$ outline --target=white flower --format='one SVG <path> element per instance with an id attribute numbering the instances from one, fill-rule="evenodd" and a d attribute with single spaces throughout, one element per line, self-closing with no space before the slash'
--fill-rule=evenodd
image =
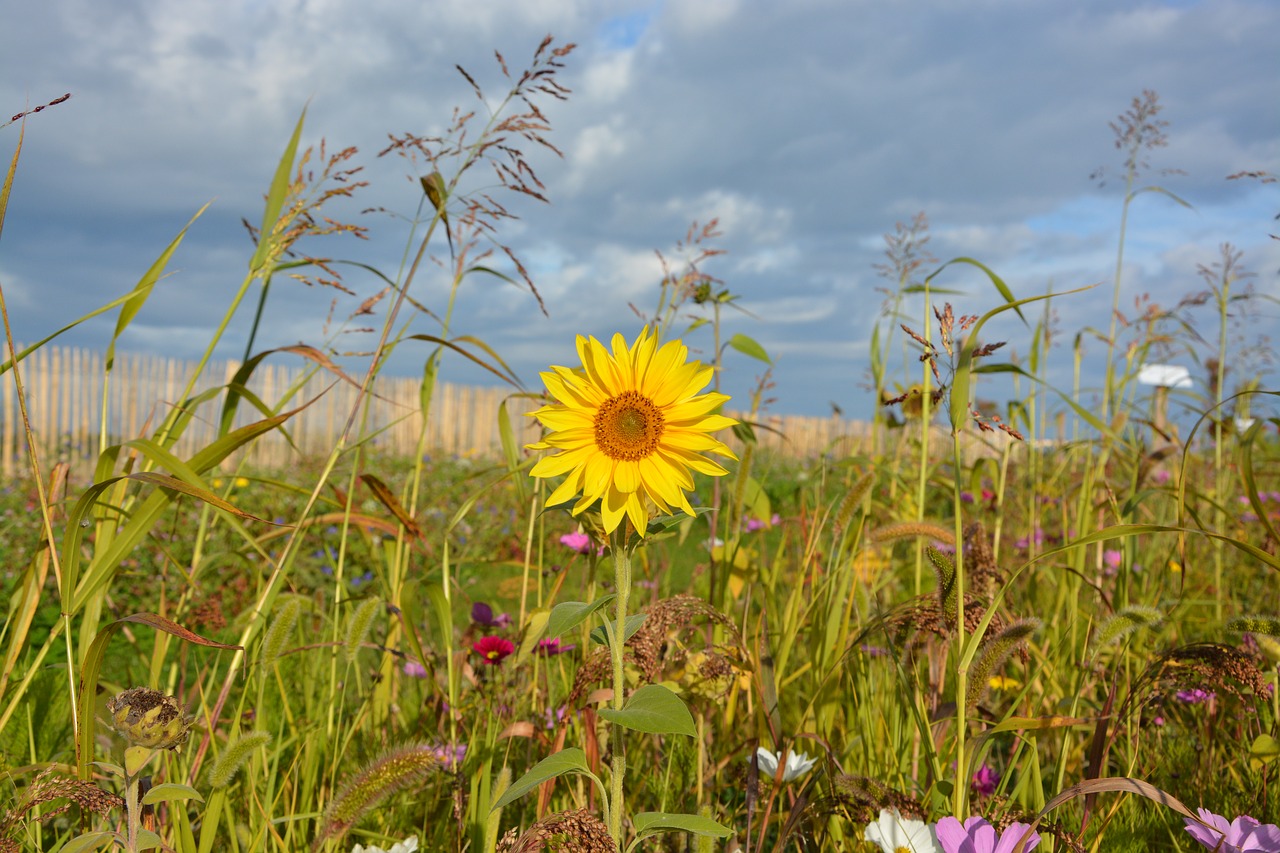
<path id="1" fill-rule="evenodd" d="M 789 782 L 807 773 L 817 762 L 816 758 L 809 758 L 806 753 L 788 752 L 782 782 Z M 775 778 L 781 755 L 773 753 L 764 747 L 757 747 L 756 758 L 760 771 L 769 778 Z"/>
<path id="2" fill-rule="evenodd" d="M 917 820 L 903 818 L 896 809 L 891 810 L 881 809 L 878 821 L 868 824 L 864 834 L 865 840 L 879 844 L 884 853 L 942 853 L 942 849 L 938 844 L 935 830 L 932 826 Z"/>
<path id="3" fill-rule="evenodd" d="M 418 840 L 416 835 L 395 844 L 388 850 L 375 846 L 365 847 L 357 843 L 350 853 L 411 853 L 418 850 Z"/>

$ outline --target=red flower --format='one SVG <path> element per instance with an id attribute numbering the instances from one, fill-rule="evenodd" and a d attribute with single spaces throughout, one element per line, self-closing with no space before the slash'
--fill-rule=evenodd
<path id="1" fill-rule="evenodd" d="M 509 640 L 495 636 L 484 636 L 473 644 L 473 651 L 481 655 L 485 663 L 492 665 L 497 665 L 515 650 L 514 644 Z"/>

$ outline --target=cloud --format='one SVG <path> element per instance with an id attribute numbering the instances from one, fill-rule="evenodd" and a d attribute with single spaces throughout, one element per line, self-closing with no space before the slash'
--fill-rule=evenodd
<path id="1" fill-rule="evenodd" d="M 965 255 L 988 263 L 1020 296 L 1102 282 L 1093 292 L 1053 302 L 1066 333 L 1109 319 L 1123 175 L 1108 126 L 1144 88 L 1159 91 L 1170 138 L 1143 178 L 1191 202 L 1194 212 L 1149 193 L 1132 206 L 1121 307 L 1128 310 L 1145 290 L 1167 300 L 1200 287 L 1194 266 L 1228 240 L 1242 248 L 1259 292 L 1277 292 L 1274 186 L 1224 179 L 1239 170 L 1272 168 L 1280 154 L 1275 112 L 1280 86 L 1271 74 L 1280 7 L 1265 1 L 1039 4 L 992 0 L 964 5 L 928 0 L 905 5 L 811 0 L 783 3 L 550 0 L 494 3 L 314 0 L 213 2 L 51 0 L 14 8 L 0 37 L 9 72 L 0 81 L 0 102 L 15 112 L 71 90 L 72 100 L 29 119 L 0 255 L 0 271 L 21 337 L 36 338 L 128 289 L 201 204 L 214 204 L 191 228 L 166 279 L 122 345 L 188 355 L 200 349 L 245 273 L 251 246 L 239 221 L 259 222 L 265 189 L 301 110 L 307 108 L 304 145 L 357 146 L 369 185 L 341 215 L 372 226 L 369 242 L 324 243 L 322 249 L 395 275 L 421 235 L 410 228 L 427 164 L 377 155 L 391 133 L 444 134 L 455 107 L 477 113 L 467 127 L 472 141 L 510 86 L 492 51 L 518 76 L 546 32 L 579 45 L 555 79 L 574 90 L 567 100 L 537 99 L 564 159 L 519 139 L 552 204 L 497 192 L 517 219 L 503 223 L 497 237 L 526 259 L 551 317 L 544 318 L 528 291 L 481 273 L 460 288 L 452 331 L 483 337 L 525 376 L 571 357 L 573 334 L 633 331 L 658 302 L 659 250 L 674 263 L 690 222 L 719 219 L 722 254 L 704 263 L 759 319 L 727 314 L 732 329 L 757 338 L 775 355 L 778 410 L 823 413 L 833 397 L 850 413 L 868 415 L 872 400 L 859 386 L 873 324 L 889 328 L 875 270 L 893 222 L 928 212 L 939 259 Z M 319 339 L 334 292 L 284 282 L 273 288 L 263 346 Z M 412 295 L 441 315 L 449 299 L 448 248 L 438 243 L 413 286 Z M 994 307 L 999 297 L 979 271 L 956 267 L 940 276 L 968 312 Z M 339 300 L 338 317 L 384 284 L 349 267 L 346 280 L 358 296 Z M 736 393 L 748 393 L 758 371 L 740 360 L 727 368 L 723 380 Z M 112 326 L 108 318 L 83 326 L 71 339 L 99 345 Z M 991 327 L 1025 353 L 1029 334 L 1015 320 Z M 470 172 L 462 191 L 496 191 L 488 166 Z M 243 347 L 249 320 L 242 316 L 228 333 L 226 349 Z M 418 372 L 422 352 L 407 350 L 391 369 Z M 517 274 L 499 251 L 489 260 L 504 276 Z M 484 89 L 479 100 L 455 62 Z M 1088 175 L 1106 165 L 1103 187 Z M 358 211 L 384 207 L 400 218 Z"/>

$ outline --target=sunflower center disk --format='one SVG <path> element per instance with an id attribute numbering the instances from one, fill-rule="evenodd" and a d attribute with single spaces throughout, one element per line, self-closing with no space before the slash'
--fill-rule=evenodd
<path id="1" fill-rule="evenodd" d="M 664 429 L 665 420 L 661 411 L 646 396 L 634 391 L 627 391 L 609 399 L 600 406 L 594 420 L 595 444 L 606 456 L 618 460 L 634 461 L 650 456 L 657 448 Z"/>

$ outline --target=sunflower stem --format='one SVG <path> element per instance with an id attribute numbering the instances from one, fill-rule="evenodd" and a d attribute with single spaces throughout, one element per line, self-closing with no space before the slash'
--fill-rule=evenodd
<path id="1" fill-rule="evenodd" d="M 613 694 L 612 708 L 622 710 L 625 702 L 625 691 L 623 657 L 628 603 L 631 583 L 631 552 L 626 532 L 628 526 L 625 522 L 611 533 L 611 549 L 615 563 L 616 619 L 610 646 L 613 668 Z M 621 851 L 623 841 L 625 757 L 623 726 L 613 722 L 611 729 L 612 764 L 611 769 L 611 790 L 608 817 L 610 836 Z"/>

